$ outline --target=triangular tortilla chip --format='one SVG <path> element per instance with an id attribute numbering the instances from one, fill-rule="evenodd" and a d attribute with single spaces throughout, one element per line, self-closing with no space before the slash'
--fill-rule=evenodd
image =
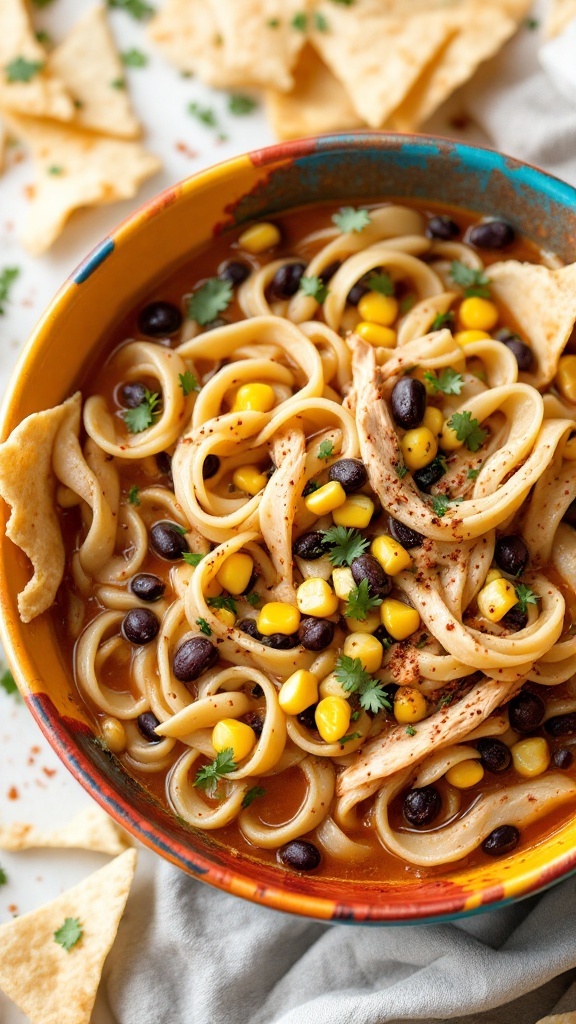
<path id="1" fill-rule="evenodd" d="M 182 71 L 195 74 L 210 86 L 222 88 L 244 84 L 241 77 L 234 76 L 223 61 L 222 41 L 213 12 L 205 0 L 168 0 L 149 24 L 148 33 L 150 38 L 169 61 Z"/>
<path id="2" fill-rule="evenodd" d="M 267 86 L 282 91 L 288 91 L 293 87 L 294 81 L 291 71 L 306 40 L 305 23 L 311 0 L 209 0 L 222 42 L 220 60 L 232 74 L 234 78 L 239 77 L 244 85 Z M 298 29 L 293 22 L 296 17 L 301 19 L 302 28 Z"/>
<path id="3" fill-rule="evenodd" d="M 68 416 L 79 408 L 81 399 L 79 392 L 66 402 L 52 409 L 30 415 L 17 426 L 10 436 L 0 447 L 0 495 L 12 509 L 6 528 L 6 534 L 12 542 L 23 550 L 33 564 L 33 576 L 18 597 L 18 607 L 22 621 L 29 622 L 52 605 L 64 574 L 65 556 L 59 522 L 55 510 L 55 495 L 56 481 L 52 469 L 52 451 L 57 432 Z"/>
<path id="4" fill-rule="evenodd" d="M 321 0 L 317 12 L 326 19 L 327 31 L 312 30 L 312 42 L 324 61 L 346 89 L 358 115 L 373 128 L 382 127 L 410 90 L 422 72 L 446 41 L 452 31 L 450 10 L 434 10 L 429 13 L 418 13 L 408 16 L 390 16 L 377 0 L 359 0 L 351 7 L 338 5 L 326 0 Z"/>
<path id="5" fill-rule="evenodd" d="M 554 271 L 544 266 L 508 260 L 489 266 L 488 271 L 493 295 L 505 305 L 533 350 L 537 360 L 537 369 L 527 376 L 530 383 L 539 388 L 549 384 L 556 373 L 558 361 L 572 332 L 576 319 L 576 263 Z"/>
<path id="6" fill-rule="evenodd" d="M 104 8 L 98 5 L 87 12 L 76 24 L 62 43 L 51 52 L 48 59 L 48 67 L 66 86 L 75 102 L 76 109 L 75 124 L 87 129 L 123 138 L 138 138 L 141 134 L 141 126 L 133 112 L 125 82 L 124 69 L 116 49 L 114 39 L 110 30 Z"/>
<path id="7" fill-rule="evenodd" d="M 136 851 L 131 849 L 48 904 L 0 926 L 0 988 L 29 1018 L 32 1024 L 89 1024 L 105 960 L 113 944 L 129 893 L 136 865 Z M 62 927 L 67 919 L 77 920 L 82 930 L 81 939 L 68 950 L 55 941 L 54 933 Z"/>
<path id="8" fill-rule="evenodd" d="M 146 151 L 138 142 L 108 138 L 63 125 L 32 118 L 21 118 L 10 115 L 9 123 L 17 137 L 26 143 L 30 149 L 36 165 L 36 178 L 33 197 L 29 206 L 27 222 L 22 239 L 27 249 L 34 255 L 39 255 L 48 249 L 58 237 L 71 213 L 80 207 L 100 205 L 134 197 L 141 183 L 162 168 L 159 159 Z"/>
<path id="9" fill-rule="evenodd" d="M 553 37 L 562 33 L 567 26 L 576 16 L 576 0 L 549 0 L 549 3 L 545 25 L 545 32 L 548 37 Z"/>
<path id="10" fill-rule="evenodd" d="M 32 824 L 22 823 L 0 826 L 0 849 L 14 852 L 34 848 L 69 848 L 84 849 L 111 855 L 120 854 L 131 845 L 128 835 L 97 805 L 92 805 L 81 812 L 66 825 L 57 829 L 43 831 Z"/>
<path id="11" fill-rule="evenodd" d="M 46 52 L 36 39 L 29 17 L 26 0 L 0 0 L 0 106 L 13 111 L 30 115 L 51 117 L 62 120 L 71 120 L 76 109 L 63 83 L 46 68 Z M 32 72 L 28 81 L 9 81 L 9 74 L 6 69 L 19 59 L 33 66 L 27 70 L 24 66 L 21 71 L 25 74 Z"/>
<path id="12" fill-rule="evenodd" d="M 288 139 L 338 130 L 359 128 L 362 124 L 342 84 L 336 79 L 311 46 L 307 45 L 301 54 L 294 71 L 295 86 L 288 94 L 269 89 L 266 93 L 266 109 L 273 130 L 280 139 Z"/>

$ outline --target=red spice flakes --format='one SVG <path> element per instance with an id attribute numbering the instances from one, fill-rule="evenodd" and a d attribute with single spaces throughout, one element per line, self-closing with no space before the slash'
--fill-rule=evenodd
<path id="1" fill-rule="evenodd" d="M 19 793 L 16 787 L 12 786 L 8 791 L 7 796 L 9 800 L 15 800 L 19 799 Z"/>
<path id="2" fill-rule="evenodd" d="M 56 773 L 56 769 L 44 767 L 43 766 L 42 770 L 45 775 L 49 778 L 52 778 Z"/>
<path id="3" fill-rule="evenodd" d="M 14 904 L 10 904 L 7 908 L 8 912 L 14 915 L 18 915 L 18 905 Z"/>

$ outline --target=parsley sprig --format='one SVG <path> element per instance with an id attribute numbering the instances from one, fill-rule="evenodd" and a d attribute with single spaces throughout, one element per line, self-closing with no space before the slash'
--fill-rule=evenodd
<path id="1" fill-rule="evenodd" d="M 62 948 L 68 952 L 79 942 L 83 934 L 83 930 L 79 919 L 67 917 L 62 926 L 54 932 L 54 939 Z"/>
<path id="2" fill-rule="evenodd" d="M 341 526 L 333 526 L 323 532 L 323 543 L 329 547 L 328 556 L 331 563 L 336 566 L 351 565 L 353 561 L 365 552 L 369 545 L 370 541 L 362 536 L 358 530 Z"/>
<path id="3" fill-rule="evenodd" d="M 392 706 L 384 688 L 363 667 L 360 658 L 353 659 L 342 654 L 338 659 L 335 671 L 336 678 L 347 692 L 358 694 L 360 706 L 366 711 L 376 713 L 383 708 L 390 711 Z"/>
<path id="4" fill-rule="evenodd" d="M 346 617 L 360 621 L 364 621 L 367 617 L 368 613 L 374 608 L 382 604 L 382 598 L 378 596 L 370 597 L 368 579 L 363 579 L 358 586 L 351 589 L 348 595 L 347 602 L 344 613 Z"/>
<path id="5" fill-rule="evenodd" d="M 191 320 L 195 320 L 200 326 L 204 326 L 215 320 L 221 312 L 227 309 L 233 297 L 233 288 L 231 283 L 215 276 L 209 279 L 191 295 L 188 305 L 188 316 Z"/>
<path id="6" fill-rule="evenodd" d="M 476 296 L 486 298 L 490 298 L 490 279 L 484 274 L 483 270 L 474 269 L 459 260 L 454 260 L 451 264 L 450 275 L 455 282 L 463 288 L 465 297 L 469 297 Z"/>
<path id="7" fill-rule="evenodd" d="M 140 433 L 155 423 L 160 415 L 160 410 L 158 407 L 160 403 L 160 395 L 157 393 L 152 393 L 146 388 L 144 400 L 137 407 L 128 409 L 123 412 L 122 416 L 127 427 L 131 433 Z"/>
<path id="8" fill-rule="evenodd" d="M 447 425 L 455 431 L 457 439 L 464 442 L 469 451 L 474 453 L 478 451 L 484 443 L 488 435 L 487 431 L 482 429 L 478 420 L 472 417 L 470 411 L 465 411 L 461 413 L 454 413 L 449 421 Z"/>
<path id="9" fill-rule="evenodd" d="M 517 584 L 515 588 L 519 606 L 523 613 L 527 611 L 529 605 L 536 605 L 541 598 L 529 587 L 523 584 Z"/>
<path id="10" fill-rule="evenodd" d="M 344 207 L 337 213 L 333 215 L 332 221 L 342 233 L 359 232 L 370 223 L 370 215 L 368 210 L 363 208 Z"/>
<path id="11" fill-rule="evenodd" d="M 424 372 L 424 379 L 431 387 L 434 394 L 441 392 L 447 395 L 460 395 L 464 385 L 464 381 L 462 375 L 450 367 L 446 367 L 437 375 L 431 371 Z"/>
<path id="12" fill-rule="evenodd" d="M 234 752 L 232 748 L 226 748 L 218 753 L 213 761 L 199 769 L 194 782 L 194 786 L 205 791 L 208 796 L 213 797 L 216 792 L 219 781 L 228 774 L 235 771 L 237 766 L 234 760 Z"/>
<path id="13" fill-rule="evenodd" d="M 9 301 L 9 295 L 11 287 L 20 274 L 19 268 L 15 267 L 5 267 L 0 273 L 0 316 L 5 315 L 5 303 Z"/>
<path id="14" fill-rule="evenodd" d="M 303 276 L 300 280 L 299 289 L 303 295 L 314 298 L 320 304 L 324 302 L 329 293 L 329 289 L 319 276 L 313 275 L 311 276 Z"/>

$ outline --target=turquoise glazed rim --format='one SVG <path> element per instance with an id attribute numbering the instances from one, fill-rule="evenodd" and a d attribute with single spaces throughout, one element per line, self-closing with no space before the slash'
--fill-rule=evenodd
<path id="1" fill-rule="evenodd" d="M 427 200 L 506 219 L 539 245 L 571 263 L 576 257 L 576 189 L 543 172 L 490 150 L 438 138 L 366 132 L 301 140 L 259 150 L 210 168 L 170 188 L 140 208 L 97 246 L 67 281 L 42 318 L 21 357 L 3 403 L 2 437 L 28 413 L 60 402 L 68 394 L 111 325 L 196 248 L 227 228 L 288 209 L 330 200 L 344 202 L 392 198 Z M 28 568 L 5 537 L 0 537 L 0 590 L 2 639 L 22 694 L 48 741 L 83 787 L 122 825 L 145 844 L 198 879 L 263 905 L 326 921 L 368 924 L 407 924 L 444 921 L 495 908 L 540 891 L 576 870 L 576 820 L 533 847 L 476 869 L 450 864 L 442 876 L 376 884 L 292 874 L 279 867 L 231 853 L 212 835 L 190 831 L 125 773 L 118 762 L 97 743 L 90 718 L 76 700 L 50 622 L 45 615 L 27 626 L 19 622 L 15 597 L 28 578 Z M 118 288 L 118 280 L 130 280 L 129 295 Z M 66 345 L 66 339 L 81 337 L 83 344 Z"/>

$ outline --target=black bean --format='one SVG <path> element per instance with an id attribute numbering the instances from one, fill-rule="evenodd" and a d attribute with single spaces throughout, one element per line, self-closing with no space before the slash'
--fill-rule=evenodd
<path id="1" fill-rule="evenodd" d="M 549 735 L 556 737 L 570 736 L 576 734 L 576 712 L 551 717 L 545 724 L 545 728 Z"/>
<path id="2" fill-rule="evenodd" d="M 513 851 L 517 845 L 520 839 L 520 832 L 514 825 L 503 825 L 496 828 L 487 836 L 482 845 L 483 851 L 491 856 L 501 856 L 509 853 Z"/>
<path id="3" fill-rule="evenodd" d="M 365 466 L 360 460 L 354 459 L 342 459 L 332 464 L 329 470 L 328 477 L 329 481 L 335 481 L 339 482 L 347 494 L 357 491 L 367 483 L 368 475 Z"/>
<path id="4" fill-rule="evenodd" d="M 469 242 L 476 247 L 492 250 L 499 250 L 507 247 L 512 244 L 515 238 L 515 232 L 512 226 L 506 222 L 498 219 L 491 219 L 483 222 L 474 226 L 469 233 Z"/>
<path id="5" fill-rule="evenodd" d="M 511 535 L 500 537 L 496 542 L 495 549 L 495 560 L 498 568 L 507 573 L 514 576 L 520 576 L 524 572 L 529 560 L 529 552 L 527 546 L 521 536 Z"/>
<path id="6" fill-rule="evenodd" d="M 163 737 L 156 734 L 155 729 L 160 723 L 158 718 L 150 711 L 139 714 L 137 721 L 137 726 L 143 737 L 151 743 L 158 743 L 162 741 Z"/>
<path id="7" fill-rule="evenodd" d="M 534 355 L 531 349 L 522 341 L 516 338 L 511 338 L 503 342 L 510 350 L 515 357 L 520 371 L 529 372 L 533 370 L 535 363 Z"/>
<path id="8" fill-rule="evenodd" d="M 210 479 L 217 473 L 220 467 L 220 460 L 215 454 L 208 454 L 203 462 L 202 471 L 203 479 Z"/>
<path id="9" fill-rule="evenodd" d="M 331 279 L 337 271 L 341 265 L 339 261 L 333 261 L 318 275 L 323 284 L 327 284 Z"/>
<path id="10" fill-rule="evenodd" d="M 179 680 L 186 683 L 193 681 L 214 664 L 218 658 L 218 652 L 215 646 L 206 637 L 196 636 L 183 642 L 177 649 L 174 655 L 172 668 L 175 677 Z"/>
<path id="11" fill-rule="evenodd" d="M 534 731 L 543 723 L 545 715 L 545 704 L 539 696 L 526 690 L 522 690 L 508 703 L 510 727 L 520 733 L 528 733 Z"/>
<path id="12" fill-rule="evenodd" d="M 354 580 L 357 586 L 366 578 L 368 582 L 368 588 L 370 596 L 375 597 L 385 597 L 390 591 L 392 586 L 390 578 L 386 574 L 375 557 L 369 554 L 365 553 L 352 561 L 351 569 Z"/>
<path id="13" fill-rule="evenodd" d="M 160 627 L 160 621 L 152 610 L 145 608 L 134 608 L 127 612 L 123 620 L 121 628 L 122 633 L 127 640 L 136 645 L 144 645 L 149 643 L 156 638 Z"/>
<path id="14" fill-rule="evenodd" d="M 189 547 L 184 535 L 179 531 L 182 529 L 175 524 L 168 521 L 161 521 L 154 524 L 150 531 L 150 543 L 155 553 L 168 560 L 175 560 L 181 557 L 183 553 L 189 551 Z"/>
<path id="15" fill-rule="evenodd" d="M 264 696 L 264 691 L 262 687 L 258 684 L 257 684 L 252 688 L 251 693 L 254 698 L 258 699 Z"/>
<path id="16" fill-rule="evenodd" d="M 477 748 L 481 756 L 481 762 L 484 768 L 494 773 L 498 773 L 506 770 L 511 764 L 512 756 L 508 747 L 500 740 L 493 738 L 483 738 L 477 741 Z"/>
<path id="17" fill-rule="evenodd" d="M 388 522 L 389 535 L 404 547 L 408 549 L 421 546 L 424 539 L 422 535 L 389 515 Z"/>
<path id="18" fill-rule="evenodd" d="M 554 752 L 552 759 L 552 763 L 556 768 L 565 769 L 570 768 L 574 760 L 574 756 L 572 752 L 566 748 L 561 748 Z"/>
<path id="19" fill-rule="evenodd" d="M 310 871 L 316 869 L 319 865 L 321 860 L 321 856 L 319 851 L 315 845 L 307 841 L 301 840 L 294 840 L 281 847 L 278 851 L 279 858 L 284 865 L 298 871 Z"/>
<path id="20" fill-rule="evenodd" d="M 158 301 L 149 304 L 142 309 L 138 317 L 138 328 L 145 335 L 156 338 L 173 336 L 179 329 L 182 323 L 182 314 L 176 306 L 170 303 L 162 301 Z"/>
<path id="21" fill-rule="evenodd" d="M 295 556 L 307 560 L 315 560 L 326 554 L 327 547 L 325 543 L 324 534 L 319 531 L 313 531 L 303 534 L 297 538 L 293 545 L 293 552 Z"/>
<path id="22" fill-rule="evenodd" d="M 517 604 L 500 620 L 500 624 L 515 632 L 525 628 L 528 622 L 528 614 L 527 610 L 523 609 L 521 605 Z"/>
<path id="23" fill-rule="evenodd" d="M 281 650 L 289 650 L 299 646 L 300 643 L 298 633 L 287 635 L 280 633 L 275 633 L 268 636 L 263 636 L 261 642 L 272 649 Z"/>
<path id="24" fill-rule="evenodd" d="M 247 264 L 238 260 L 230 260 L 220 267 L 218 275 L 220 279 L 224 280 L 235 286 L 242 284 L 251 275 L 251 267 Z"/>
<path id="25" fill-rule="evenodd" d="M 409 790 L 404 796 L 403 805 L 403 813 L 406 820 L 411 825 L 418 827 L 431 823 L 439 814 L 441 807 L 441 796 L 433 785 Z"/>
<path id="26" fill-rule="evenodd" d="M 431 218 L 427 224 L 426 233 L 429 238 L 433 238 L 448 241 L 453 239 L 459 235 L 460 229 L 457 223 L 450 217 L 446 215 L 439 215 Z"/>
<path id="27" fill-rule="evenodd" d="M 329 620 L 311 617 L 306 617 L 301 620 L 298 633 L 300 643 L 305 649 L 313 651 L 321 651 L 329 647 L 333 640 L 335 631 L 335 624 Z"/>
<path id="28" fill-rule="evenodd" d="M 432 486 L 440 480 L 447 473 L 443 458 L 437 457 L 425 467 L 414 472 L 413 479 L 418 489 L 424 492 L 429 492 Z"/>
<path id="29" fill-rule="evenodd" d="M 251 617 L 247 617 L 236 622 L 235 627 L 257 641 L 263 642 L 265 638 L 259 632 L 257 628 L 257 620 Z"/>
<path id="30" fill-rule="evenodd" d="M 308 730 L 313 731 L 317 731 L 317 728 L 315 720 L 315 712 L 318 704 L 313 704 L 297 715 L 297 721 Z"/>
<path id="31" fill-rule="evenodd" d="M 163 596 L 166 584 L 157 576 L 149 573 L 140 573 L 131 578 L 130 585 L 130 590 L 141 600 L 149 602 L 154 602 L 158 600 Z"/>
<path id="32" fill-rule="evenodd" d="M 418 427 L 422 421 L 426 410 L 426 390 L 424 384 L 417 379 L 406 376 L 397 381 L 393 388 L 390 402 L 392 415 L 396 424 L 406 430 Z"/>
<path id="33" fill-rule="evenodd" d="M 138 408 L 146 399 L 146 394 L 147 390 L 144 385 L 138 382 L 128 382 L 121 388 L 121 394 L 124 405 L 129 408 Z"/>
<path id="34" fill-rule="evenodd" d="M 371 289 L 366 280 L 361 279 L 350 290 L 347 297 L 347 303 L 354 306 L 358 305 L 362 297 Z"/>
<path id="35" fill-rule="evenodd" d="M 159 470 L 163 475 L 172 476 L 171 465 L 172 461 L 171 457 L 166 451 L 157 453 L 156 458 L 156 462 Z"/>
<path id="36" fill-rule="evenodd" d="M 568 507 L 565 512 L 563 516 L 563 521 L 567 523 L 574 528 L 576 528 L 576 499 L 574 499 Z"/>
<path id="37" fill-rule="evenodd" d="M 256 735 L 260 736 L 263 730 L 263 718 L 256 712 L 249 712 L 243 716 L 242 721 L 251 727 Z"/>
<path id="38" fill-rule="evenodd" d="M 269 286 L 269 294 L 271 299 L 287 299 L 295 295 L 299 288 L 301 279 L 306 269 L 305 263 L 289 263 L 279 268 L 276 272 Z"/>

